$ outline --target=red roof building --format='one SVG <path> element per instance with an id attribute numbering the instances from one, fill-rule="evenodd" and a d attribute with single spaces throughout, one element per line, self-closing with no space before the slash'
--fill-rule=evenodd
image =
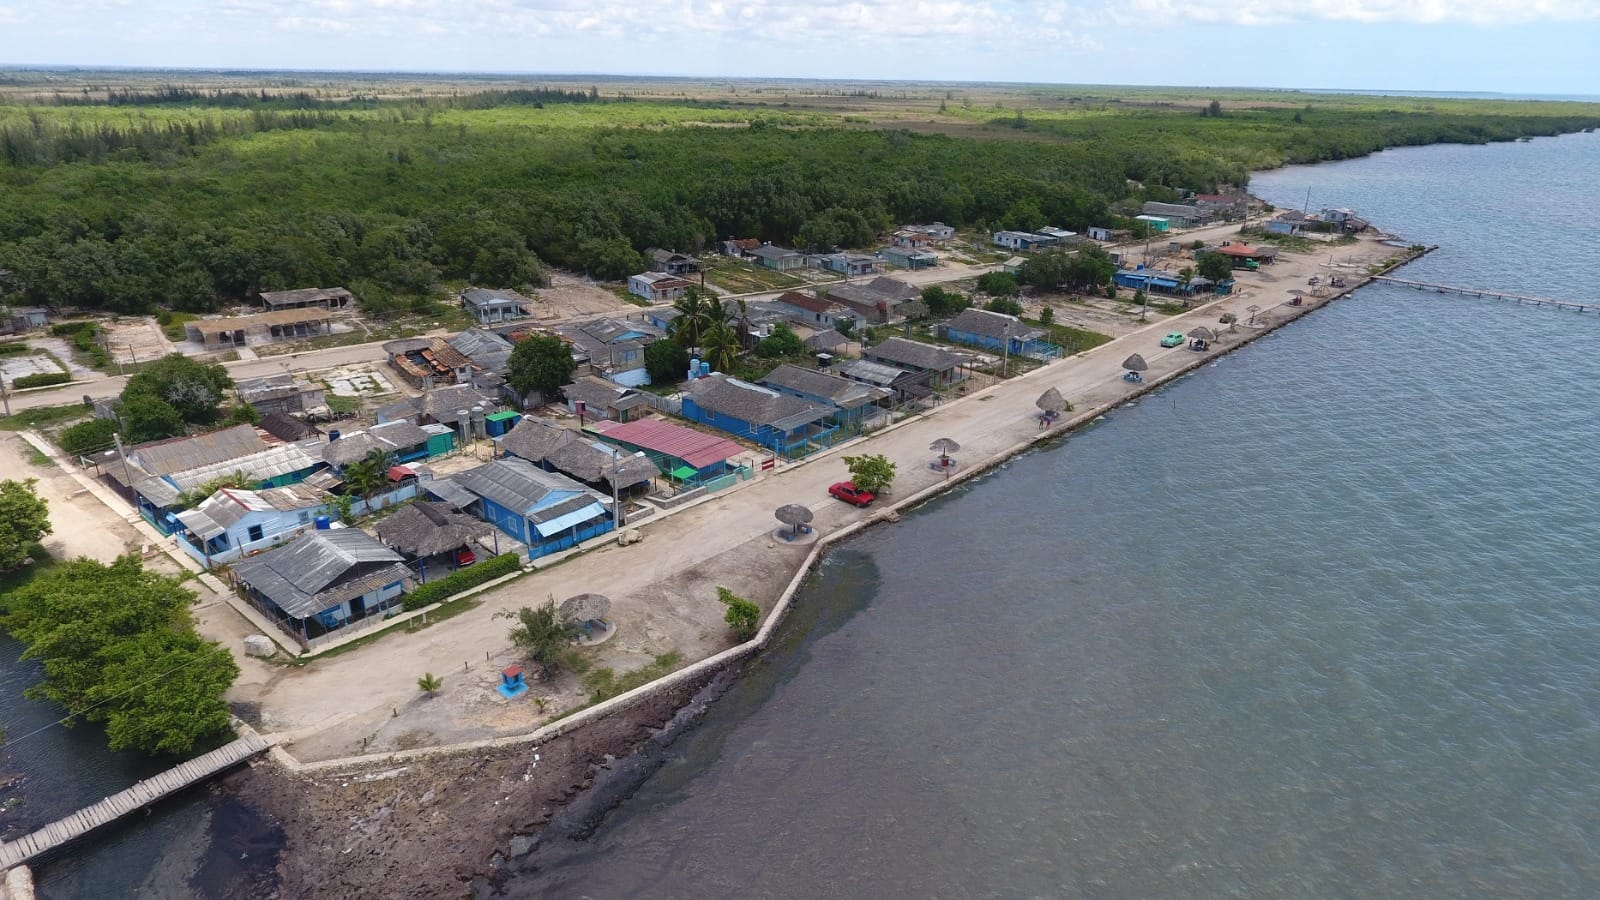
<path id="1" fill-rule="evenodd" d="M 748 451 L 741 445 L 721 437 L 654 418 L 623 423 L 608 421 L 595 422 L 590 429 L 605 441 L 644 451 L 653 457 L 667 457 L 672 464 L 669 468 L 677 468 L 681 463 L 699 471 L 722 464 L 728 460 Z M 663 460 L 653 459 L 660 465 Z"/>

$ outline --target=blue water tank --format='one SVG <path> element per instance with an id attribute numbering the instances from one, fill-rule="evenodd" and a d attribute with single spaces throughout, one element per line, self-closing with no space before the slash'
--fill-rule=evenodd
<path id="1" fill-rule="evenodd" d="M 696 378 L 700 370 L 700 361 L 697 357 L 691 359 L 690 365 L 687 375 L 687 380 L 692 380 Z"/>
<path id="2" fill-rule="evenodd" d="M 708 361 L 700 361 L 700 375 L 702 378 L 711 374 L 712 368 Z"/>
<path id="3" fill-rule="evenodd" d="M 320 515 L 314 518 L 314 526 L 316 530 L 329 530 L 331 525 L 331 520 L 329 516 L 325 515 Z"/>
<path id="4" fill-rule="evenodd" d="M 330 443 L 340 439 L 340 431 L 335 429 L 328 432 L 328 438 Z"/>

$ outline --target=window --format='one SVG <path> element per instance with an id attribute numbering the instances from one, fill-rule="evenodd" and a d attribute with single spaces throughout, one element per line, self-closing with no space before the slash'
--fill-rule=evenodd
<path id="1" fill-rule="evenodd" d="M 310 513 L 306 510 L 300 510 L 298 513 L 298 521 L 302 524 L 308 523 L 310 519 Z"/>
<path id="2" fill-rule="evenodd" d="M 247 540 L 251 542 L 255 542 L 263 540 L 264 536 L 262 525 L 253 525 L 248 528 L 247 533 Z"/>

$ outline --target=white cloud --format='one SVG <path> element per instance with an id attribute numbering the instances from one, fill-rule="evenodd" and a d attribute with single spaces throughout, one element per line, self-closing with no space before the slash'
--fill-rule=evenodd
<path id="1" fill-rule="evenodd" d="M 1572 22 L 1600 20 L 1600 4 L 1592 0 L 1399 0 L 1231 0 L 1128 0 L 1102 6 L 1091 17 L 1127 25 L 1171 24 L 1180 22 L 1225 25 L 1262 25 L 1304 22 L 1336 22 L 1366 24 L 1393 23 L 1430 24 L 1459 23 L 1489 26 L 1538 22 Z"/>

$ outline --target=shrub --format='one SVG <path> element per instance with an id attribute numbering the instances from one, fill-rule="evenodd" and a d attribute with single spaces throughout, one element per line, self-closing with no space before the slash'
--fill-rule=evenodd
<path id="1" fill-rule="evenodd" d="M 504 575 L 518 570 L 521 561 L 516 553 L 506 553 L 463 569 L 459 569 L 442 578 L 423 584 L 403 597 L 403 608 L 407 611 L 413 611 L 443 600 Z"/>
<path id="2" fill-rule="evenodd" d="M 734 594 L 724 587 L 717 587 L 718 600 L 726 606 L 725 621 L 739 638 L 746 639 L 754 635 L 758 628 L 760 616 L 760 609 L 756 604 Z"/>
<path id="3" fill-rule="evenodd" d="M 57 442 L 62 449 L 69 454 L 75 456 L 99 451 L 112 445 L 117 423 L 107 419 L 96 418 L 64 429 L 58 436 Z"/>
<path id="4" fill-rule="evenodd" d="M 70 374 L 63 372 L 55 372 L 53 373 L 37 373 L 16 378 L 13 382 L 13 388 L 22 389 L 63 384 L 72 380 Z"/>
<path id="5" fill-rule="evenodd" d="M 96 324 L 92 321 L 76 321 L 55 324 L 50 327 L 49 332 L 54 337 L 74 337 L 81 332 L 87 331 L 92 333 L 96 328 Z"/>
<path id="6" fill-rule="evenodd" d="M 19 341 L 0 342 L 0 355 L 23 355 L 29 353 L 30 350 L 26 343 Z"/>

